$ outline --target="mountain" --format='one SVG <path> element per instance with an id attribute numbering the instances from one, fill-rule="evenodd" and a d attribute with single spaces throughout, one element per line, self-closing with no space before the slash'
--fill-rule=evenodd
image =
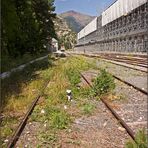
<path id="1" fill-rule="evenodd" d="M 70 28 L 75 32 L 77 33 L 85 26 L 95 18 L 95 16 L 91 16 L 84 14 L 71 10 L 72 11 L 68 11 L 60 14 L 58 15 L 63 18 L 67 23 Z"/>

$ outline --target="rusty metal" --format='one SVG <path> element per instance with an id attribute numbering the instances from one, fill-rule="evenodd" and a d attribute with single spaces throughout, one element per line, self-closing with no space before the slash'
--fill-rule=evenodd
<path id="1" fill-rule="evenodd" d="M 142 70 L 143 69 L 139 69 L 132 67 L 131 67 L 117 63 L 115 63 L 111 61 L 107 61 L 107 62 L 112 63 L 116 65 L 122 66 L 128 68 L 142 72 L 147 73 L 148 73 L 148 71 Z M 104 60 L 103 58 L 102 60 Z"/>
<path id="2" fill-rule="evenodd" d="M 123 80 L 120 78 L 110 73 L 113 77 L 126 84 L 133 87 L 134 88 L 142 93 L 146 95 L 148 95 L 148 92 L 130 83 L 124 80 Z M 86 56 L 90 57 L 90 56 L 91 55 L 82 54 L 85 56 Z M 97 57 L 94 55 L 92 56 L 91 57 Z M 86 78 L 81 75 L 84 79 Z M 87 81 L 87 80 L 88 79 L 84 80 Z M 88 81 L 88 83 L 89 83 L 89 82 Z"/>
<path id="3" fill-rule="evenodd" d="M 106 100 L 101 98 L 101 100 L 111 112 L 114 116 L 119 122 L 126 130 L 127 132 L 136 143 L 135 136 L 135 134 L 131 128 L 124 122 L 125 121 L 121 119 L 121 118 L 114 110 L 107 102 L 108 101 L 104 101 Z M 89 82 L 83 75 L 83 74 L 80 73 L 80 74 L 85 81 L 86 81 L 88 85 L 92 88 L 92 86 Z"/>
<path id="4" fill-rule="evenodd" d="M 143 68 L 148 68 L 147 63 L 147 61 L 142 61 L 144 62 L 140 61 L 144 59 L 134 59 L 134 57 L 130 59 L 126 57 L 119 57 L 111 55 L 107 55 L 109 56 L 99 56 L 106 59 L 114 60 L 112 61 L 122 62 L 136 66 L 145 67 Z"/>
<path id="5" fill-rule="evenodd" d="M 142 65 L 143 63 L 136 62 L 134 61 L 135 62 L 124 59 L 126 60 L 119 59 L 117 59 L 110 57 L 108 58 L 104 57 L 103 58 L 115 61 L 119 62 L 123 62 L 128 64 L 141 67 L 148 68 L 148 66 L 146 65 Z"/>
<path id="6" fill-rule="evenodd" d="M 148 92 L 130 83 L 124 80 L 123 80 L 120 78 L 112 74 L 111 74 L 113 77 L 126 84 L 133 87 L 134 88 L 139 91 L 146 95 L 148 95 Z"/>
<path id="7" fill-rule="evenodd" d="M 34 100 L 31 104 L 31 105 L 25 115 L 23 119 L 20 123 L 13 135 L 8 144 L 7 148 L 13 148 L 18 140 L 23 130 L 24 129 L 29 116 L 30 116 L 33 110 L 36 105 L 36 104 L 41 96 L 42 96 L 44 90 L 47 86 L 49 82 L 48 80 L 47 83 L 46 82 L 42 89 L 40 93 Z"/>
<path id="8" fill-rule="evenodd" d="M 123 66 L 123 67 L 130 68 L 130 69 L 137 70 L 137 71 L 141 71 L 142 72 L 148 73 L 148 71 L 142 70 L 142 69 L 139 69 L 134 67 L 129 67 L 130 66 L 123 65 L 118 63 L 114 63 L 114 62 L 112 62 L 112 61 L 117 61 L 111 58 L 106 58 L 98 55 L 87 55 L 87 54 L 82 54 L 83 56 L 86 56 L 86 57 L 92 57 L 92 58 L 101 58 L 102 60 L 112 60 L 112 61 L 106 61 L 106 62 L 109 62 L 115 64 L 115 65 Z M 130 65 L 136 66 L 135 64 L 131 64 L 131 63 L 129 63 Z M 140 66 L 141 67 L 147 68 L 147 66 Z M 119 62 L 118 60 L 117 62 Z M 121 61 L 120 61 L 121 62 Z M 123 62 L 122 62 L 123 63 Z M 127 63 L 128 64 L 128 63 Z M 137 65 L 138 66 L 138 65 Z"/>

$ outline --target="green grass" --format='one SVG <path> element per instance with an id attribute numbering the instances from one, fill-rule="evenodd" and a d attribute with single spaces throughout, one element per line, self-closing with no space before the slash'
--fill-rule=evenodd
<path id="1" fill-rule="evenodd" d="M 95 106 L 93 104 L 87 103 L 82 106 L 82 110 L 84 114 L 91 115 L 95 108 Z"/>
<path id="2" fill-rule="evenodd" d="M 8 113 L 12 111 L 15 112 L 17 107 L 17 112 L 25 110 L 29 103 L 40 91 L 43 85 L 48 78 L 49 80 L 50 74 L 49 69 L 47 74 L 46 70 L 50 67 L 51 67 L 51 61 L 46 59 L 47 60 L 38 61 L 33 64 L 31 64 L 21 71 L 13 73 L 10 77 L 3 80 L 1 82 L 2 94 L 1 92 L 2 100 L 2 108 L 3 112 Z"/>
<path id="3" fill-rule="evenodd" d="M 141 130 L 139 130 L 136 135 L 135 140 L 136 138 L 136 143 L 132 140 L 130 140 L 126 143 L 125 148 L 147 148 L 148 144 L 148 137 L 145 130 L 143 129 Z"/>
<path id="4" fill-rule="evenodd" d="M 32 55 L 28 53 L 27 53 L 22 56 L 15 58 L 14 58 L 7 56 L 2 56 L 1 58 L 1 62 L 0 60 L 1 64 L 1 72 L 3 72 L 11 70 L 11 69 L 23 64 L 30 62 L 30 61 L 40 57 L 44 56 L 48 54 L 46 51 L 45 53 L 35 54 L 37 55 Z"/>
<path id="5" fill-rule="evenodd" d="M 66 75 L 67 75 L 69 80 L 71 84 L 75 86 L 76 85 L 79 83 L 80 83 L 80 78 L 81 78 L 79 73 L 76 69 L 70 68 L 68 70 L 67 68 Z"/>
<path id="6" fill-rule="evenodd" d="M 95 80 L 94 78 L 93 87 L 93 91 L 96 93 L 94 94 L 103 95 L 111 92 L 115 89 L 115 85 L 114 78 L 110 75 L 112 74 L 110 74 L 103 69 L 103 71 L 102 69 L 96 78 Z"/>
<path id="7" fill-rule="evenodd" d="M 61 129 L 66 129 L 68 126 L 71 120 L 69 115 L 64 111 L 56 109 L 53 109 L 50 114 L 50 124 L 52 128 Z"/>
<path id="8" fill-rule="evenodd" d="M 53 67 L 50 59 L 46 60 L 39 61 L 29 65 L 22 71 L 16 72 L 18 73 L 13 73 L 10 77 L 3 80 L 2 79 L 1 87 L 2 91 L 1 95 L 3 100 L 2 101 L 1 108 L 2 114 L 4 117 L 2 121 L 1 128 L 1 139 L 2 141 L 6 139 L 11 135 L 18 124 L 20 120 L 20 116 L 21 118 L 27 110 L 33 100 L 38 94 L 42 89 L 43 84 L 48 80 L 46 79 L 50 79 L 51 73 L 50 69 Z"/>
<path id="9" fill-rule="evenodd" d="M 52 147 L 51 148 L 55 145 L 54 144 L 58 139 L 57 135 L 55 133 L 51 133 L 51 130 L 50 132 L 46 131 L 48 132 L 42 132 L 38 133 L 38 140 L 41 141 L 37 146 L 39 148 L 41 148 L 45 146 L 43 145 L 47 145 L 50 147 L 48 148 Z"/>
<path id="10" fill-rule="evenodd" d="M 4 83 L 4 95 L 6 100 L 4 108 L 3 113 L 9 117 L 12 112 L 14 116 L 18 117 L 23 116 L 34 97 L 40 92 L 44 83 L 47 79 L 51 79 L 41 99 L 42 101 L 35 108 L 29 120 L 31 122 L 35 121 L 44 124 L 45 120 L 49 131 L 54 128 L 55 130 L 68 128 L 70 124 L 77 115 L 69 113 L 69 110 L 64 110 L 64 105 L 67 105 L 68 109 L 72 104 L 67 101 L 66 90 L 71 89 L 73 94 L 74 100 L 78 101 L 78 102 L 85 98 L 87 98 L 90 93 L 90 89 L 77 88 L 77 85 L 80 81 L 80 77 L 76 70 L 82 71 L 87 70 L 95 66 L 95 62 L 87 58 L 79 56 L 78 58 L 73 57 L 69 57 L 61 59 L 54 61 L 54 64 L 51 64 L 50 61 L 41 63 L 39 62 L 34 68 L 33 64 L 29 69 L 29 67 L 20 73 L 16 73 L 16 77 L 13 76 Z M 2 128 L 2 132 L 7 134 L 3 134 L 2 140 L 6 139 L 9 134 L 9 130 L 8 132 L 4 132 L 5 129 L 10 127 L 14 124 L 9 122 L 8 124 L 4 124 Z M 73 107 L 79 112 L 80 107 L 79 109 L 77 105 Z M 43 115 L 40 110 L 44 110 L 45 112 Z M 48 63 L 50 63 L 48 67 Z M 14 128 L 11 129 L 14 130 Z"/>

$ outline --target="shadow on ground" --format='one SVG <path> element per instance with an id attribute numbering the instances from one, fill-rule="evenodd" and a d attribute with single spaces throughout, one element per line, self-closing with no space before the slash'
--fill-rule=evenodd
<path id="1" fill-rule="evenodd" d="M 11 76 L 2 80 L 1 81 L 1 100 L 0 105 L 2 110 L 1 111 L 4 109 L 7 103 L 10 96 L 14 95 L 18 95 L 22 90 L 22 84 L 26 84 L 26 85 L 30 82 L 36 79 L 40 79 L 39 74 L 36 73 L 37 71 L 42 70 L 48 69 L 50 67 L 56 66 L 53 63 L 54 59 L 45 59 L 41 61 L 36 61 L 36 62 L 31 64 L 26 67 L 21 71 L 15 72 L 10 75 Z"/>

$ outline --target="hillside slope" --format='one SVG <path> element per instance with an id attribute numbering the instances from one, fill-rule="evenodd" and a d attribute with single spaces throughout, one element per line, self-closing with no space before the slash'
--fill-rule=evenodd
<path id="1" fill-rule="evenodd" d="M 84 14 L 74 11 L 68 11 L 66 12 L 65 12 L 59 15 L 61 17 L 66 21 L 68 25 L 72 30 L 73 31 L 77 33 L 85 26 L 95 18 L 95 16 L 91 16 Z"/>
<path id="2" fill-rule="evenodd" d="M 68 49 L 72 49 L 76 43 L 76 33 L 71 30 L 67 24 L 67 23 L 64 19 L 59 16 L 58 15 L 54 21 L 55 28 L 57 36 L 58 36 L 59 46 L 64 46 L 66 50 Z"/>

